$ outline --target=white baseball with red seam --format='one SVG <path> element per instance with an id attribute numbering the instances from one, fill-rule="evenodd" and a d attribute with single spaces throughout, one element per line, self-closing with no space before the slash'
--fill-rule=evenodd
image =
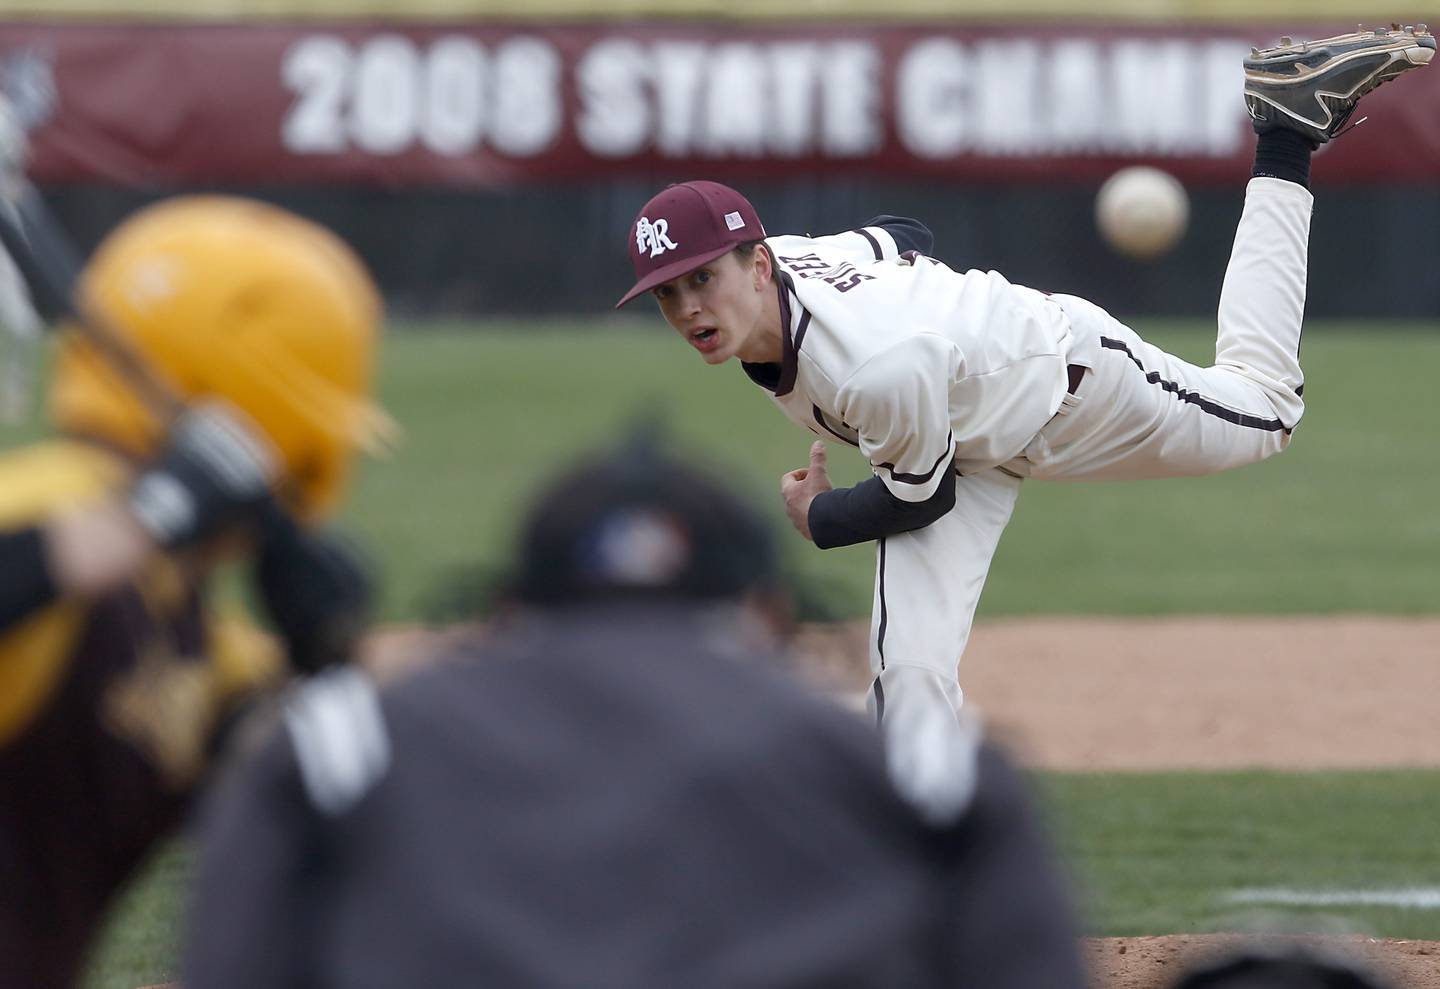
<path id="1" fill-rule="evenodd" d="M 1148 166 L 1133 166 L 1118 171 L 1103 184 L 1096 198 L 1096 223 L 1106 242 L 1119 253 L 1137 259 L 1155 258 L 1171 250 L 1179 241 L 1187 227 L 1189 216 L 1188 196 L 1180 182 L 1167 172 Z"/>

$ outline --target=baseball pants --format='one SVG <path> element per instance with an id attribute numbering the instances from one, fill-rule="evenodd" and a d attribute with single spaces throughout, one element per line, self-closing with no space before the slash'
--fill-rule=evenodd
<path id="1" fill-rule="evenodd" d="M 939 818 L 958 811 L 968 797 L 968 758 L 973 730 L 960 714 L 964 696 L 955 676 L 993 555 L 1025 477 L 1054 480 L 1119 480 L 1204 475 L 1257 462 L 1284 450 L 1303 412 L 1303 377 L 1298 359 L 1304 303 L 1312 195 L 1298 184 L 1270 178 L 1251 179 L 1219 301 L 1216 364 L 1203 368 L 1165 353 L 1094 304 L 1073 296 L 1053 296 L 1069 317 L 1073 340 L 1067 360 L 1087 369 L 1075 390 L 1015 461 L 956 480 L 957 500 L 953 511 L 926 528 L 879 541 L 871 633 L 872 710 L 883 725 L 892 775 L 906 795 Z"/>

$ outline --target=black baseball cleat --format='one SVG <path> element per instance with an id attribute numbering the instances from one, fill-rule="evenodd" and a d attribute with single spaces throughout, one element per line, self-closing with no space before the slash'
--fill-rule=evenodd
<path id="1" fill-rule="evenodd" d="M 1284 127 L 1298 132 L 1317 146 L 1330 140 L 1345 127 L 1360 98 L 1384 82 L 1429 63 L 1436 53 L 1436 40 L 1424 24 L 1407 28 L 1396 24 L 1389 29 L 1362 31 L 1322 40 L 1298 43 L 1283 37 L 1279 46 L 1253 52 L 1245 61 L 1245 101 L 1257 133 Z"/>

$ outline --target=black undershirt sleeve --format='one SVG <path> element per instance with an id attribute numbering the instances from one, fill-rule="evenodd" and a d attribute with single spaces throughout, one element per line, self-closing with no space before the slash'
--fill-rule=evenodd
<path id="1" fill-rule="evenodd" d="M 930 498 L 922 502 L 908 502 L 894 496 L 877 476 L 851 487 L 834 489 L 818 495 L 809 506 L 808 519 L 812 538 L 816 546 L 823 549 L 852 545 L 922 528 L 931 524 L 949 512 L 955 506 L 956 486 L 947 467 L 946 475 Z"/>
<path id="2" fill-rule="evenodd" d="M 931 255 L 934 243 L 933 234 L 925 224 L 915 219 L 890 215 L 879 215 L 865 222 L 861 227 L 879 227 L 885 229 L 896 243 L 899 255 L 910 251 L 917 251 L 923 255 Z"/>
<path id="3" fill-rule="evenodd" d="M 0 533 L 0 632 L 4 632 L 55 599 L 57 591 L 47 565 L 43 532 L 38 526 Z"/>

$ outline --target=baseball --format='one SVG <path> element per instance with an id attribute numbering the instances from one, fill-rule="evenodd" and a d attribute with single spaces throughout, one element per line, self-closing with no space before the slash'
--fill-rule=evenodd
<path id="1" fill-rule="evenodd" d="M 1119 170 L 1103 184 L 1096 198 L 1096 221 L 1101 234 L 1113 249 L 1126 256 L 1139 259 L 1154 258 L 1172 249 L 1186 230 L 1189 214 L 1188 197 L 1181 183 L 1167 172 L 1149 166 L 1136 166 Z"/>

